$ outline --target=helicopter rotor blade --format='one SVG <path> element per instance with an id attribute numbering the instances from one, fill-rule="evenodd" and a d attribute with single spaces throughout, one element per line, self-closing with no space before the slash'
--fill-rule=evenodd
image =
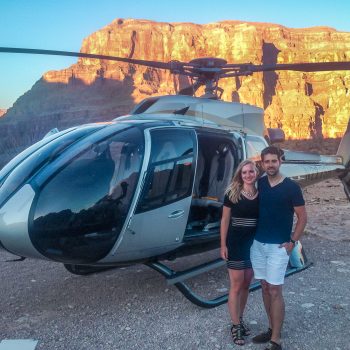
<path id="1" fill-rule="evenodd" d="M 98 54 L 93 54 L 78 52 L 61 51 L 38 49 L 16 48 L 4 47 L 0 47 L 0 52 L 9 53 L 39 54 L 43 55 L 47 55 L 66 56 L 87 58 L 94 59 L 108 60 L 113 61 L 124 62 L 134 64 L 141 65 L 154 68 L 165 69 L 172 71 L 176 71 L 178 70 L 182 72 L 184 66 L 194 66 L 188 63 L 184 63 L 177 61 L 163 62 L 143 60 L 113 56 L 104 55 Z"/>
<path id="2" fill-rule="evenodd" d="M 224 68 L 224 72 L 222 75 L 223 78 L 228 77 L 244 75 L 249 75 L 256 72 L 275 71 L 284 70 L 306 72 L 334 71 L 345 70 L 350 70 L 350 63 L 348 60 L 343 62 L 329 62 L 301 63 L 279 64 L 260 65 L 248 64 L 227 64 Z"/>
<path id="3" fill-rule="evenodd" d="M 209 93 L 216 94 L 215 90 L 218 84 L 209 84 L 212 82 L 217 81 L 222 78 L 245 76 L 251 75 L 256 72 L 287 71 L 312 72 L 333 71 L 350 70 L 350 61 L 338 62 L 321 62 L 299 63 L 275 64 L 265 64 L 257 65 L 249 63 L 228 64 L 224 59 L 210 57 L 191 60 L 190 62 L 184 62 L 173 60 L 166 62 L 153 61 L 104 55 L 79 52 L 60 51 L 37 49 L 18 48 L 6 47 L 0 47 L 0 52 L 9 53 L 16 53 L 67 56 L 113 61 L 129 63 L 148 67 L 168 70 L 173 74 L 181 74 L 192 78 L 195 82 L 192 86 L 181 90 L 178 94 L 189 95 L 193 95 L 198 88 L 202 85 L 207 85 L 206 89 Z"/>
<path id="4" fill-rule="evenodd" d="M 327 71 L 350 70 L 350 61 L 345 61 L 343 62 L 326 62 L 306 63 L 284 64 L 279 64 L 268 66 L 263 66 L 263 71 L 276 70 L 287 70 L 305 72 L 312 72 Z"/>

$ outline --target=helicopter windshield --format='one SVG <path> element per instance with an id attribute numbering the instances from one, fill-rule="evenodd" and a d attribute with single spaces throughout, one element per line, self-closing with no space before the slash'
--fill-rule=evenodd
<path id="1" fill-rule="evenodd" d="M 142 163 L 144 144 L 143 134 L 137 127 L 131 127 L 91 146 L 61 170 L 44 185 L 37 197 L 34 213 L 30 225 L 30 237 L 35 247 L 45 256 L 58 261 L 76 263 L 87 263 L 99 260 L 105 256 L 113 246 L 123 226 L 134 194 Z"/>
<path id="2" fill-rule="evenodd" d="M 257 136 L 247 135 L 246 138 L 246 143 L 247 157 L 256 161 L 260 160 L 260 156 L 261 152 L 264 148 L 268 146 L 267 142 L 262 138 Z"/>

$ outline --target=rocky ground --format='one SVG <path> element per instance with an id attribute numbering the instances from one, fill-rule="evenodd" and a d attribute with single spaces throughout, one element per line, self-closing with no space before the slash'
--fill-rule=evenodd
<path id="1" fill-rule="evenodd" d="M 288 149 L 292 150 L 308 152 L 314 152 L 322 154 L 336 154 L 341 138 L 325 138 L 323 139 L 315 139 L 293 140 L 287 140 L 282 143 L 278 144 L 278 146 L 284 149 Z"/>
<path id="2" fill-rule="evenodd" d="M 36 350 L 83 349 L 107 350 L 112 349 L 234 349 L 229 332 L 229 320 L 226 304 L 211 310 L 199 308 L 188 301 L 172 286 L 168 286 L 160 275 L 144 266 L 138 265 L 83 277 L 70 274 L 59 264 L 28 259 L 23 262 L 5 262 L 11 255 L 1 251 L 0 339 L 34 339 L 38 341 Z M 350 319 L 350 222 L 349 217 L 350 207 L 338 182 L 334 179 L 309 187 L 305 192 L 309 216 L 309 223 L 302 241 L 308 257 L 313 263 L 312 267 L 300 273 L 287 278 L 285 287 L 286 307 L 287 311 L 283 335 L 284 349 L 292 350 L 348 350 L 350 341 L 349 323 Z M 211 298 L 227 291 L 228 282 L 225 268 L 221 268 L 191 280 L 191 285 L 202 296 Z M 254 333 L 264 330 L 267 325 L 261 301 L 260 290 L 250 294 L 246 317 Z M 177 260 L 174 264 L 180 268 L 202 261 L 209 256 L 216 258 L 218 251 Z M 262 349 L 265 347 L 254 345 L 249 339 L 243 349 Z"/>

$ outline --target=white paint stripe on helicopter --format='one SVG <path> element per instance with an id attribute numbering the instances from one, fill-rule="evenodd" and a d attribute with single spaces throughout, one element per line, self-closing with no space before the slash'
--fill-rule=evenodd
<path id="1" fill-rule="evenodd" d="M 36 347 L 38 342 L 37 340 L 29 339 L 5 339 L 0 342 L 0 350 L 34 350 Z"/>

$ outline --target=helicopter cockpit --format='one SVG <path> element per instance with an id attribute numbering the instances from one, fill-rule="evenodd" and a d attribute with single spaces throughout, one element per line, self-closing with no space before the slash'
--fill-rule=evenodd
<path id="1" fill-rule="evenodd" d="M 144 138 L 142 130 L 124 123 L 112 125 L 106 128 L 102 125 L 78 128 L 48 141 L 20 162 L 9 178 L 4 180 L 0 190 L 4 194 L 17 191 L 1 208 L 0 230 L 3 226 L 11 227 L 11 221 L 18 222 L 21 216 L 21 228 L 13 224 L 12 232 L 1 242 L 10 250 L 18 236 L 30 236 L 30 255 L 46 257 L 57 261 L 85 263 L 99 260 L 111 250 L 123 227 L 135 190 L 143 159 L 144 147 Z M 7 215 L 8 208 L 22 203 L 22 208 L 15 218 Z"/>

